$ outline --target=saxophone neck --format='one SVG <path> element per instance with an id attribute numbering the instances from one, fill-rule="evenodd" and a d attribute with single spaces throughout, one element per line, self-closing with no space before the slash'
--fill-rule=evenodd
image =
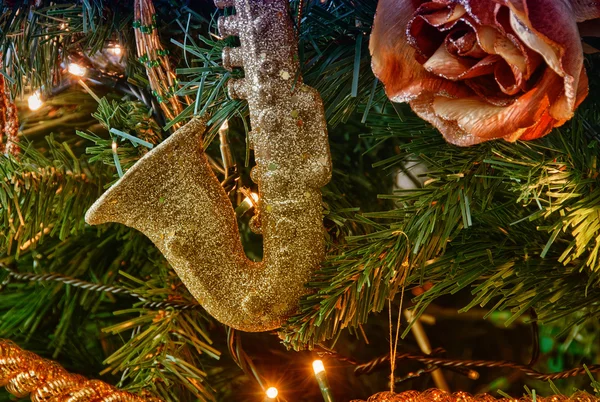
<path id="1" fill-rule="evenodd" d="M 303 83 L 301 73 L 293 24 L 288 14 L 288 2 L 284 0 L 237 0 L 226 2 L 235 6 L 237 14 L 219 18 L 219 29 L 222 36 L 237 35 L 240 39 L 240 46 L 223 50 L 223 63 L 226 68 L 244 67 L 245 78 L 232 80 L 228 83 L 230 96 L 248 100 L 252 130 L 249 136 L 250 147 L 254 149 L 257 164 L 252 177 L 255 182 L 264 187 L 264 192 L 269 193 L 269 188 L 281 195 L 291 185 L 303 191 L 308 188 L 319 188 L 329 181 L 331 174 L 331 166 L 324 109 L 318 92 Z"/>

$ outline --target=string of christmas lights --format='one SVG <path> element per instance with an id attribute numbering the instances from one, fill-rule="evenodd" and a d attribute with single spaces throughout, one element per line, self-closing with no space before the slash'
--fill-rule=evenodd
<path id="1" fill-rule="evenodd" d="M 56 363 L 42 358 L 33 353 L 23 350 L 9 340 L 0 339 L 0 386 L 5 386 L 10 393 L 20 398 L 29 396 L 33 402 L 48 400 L 81 402 L 94 401 L 129 402 L 157 402 L 161 400 L 148 395 L 140 396 L 123 391 L 101 381 L 87 379 L 79 375 L 69 373 Z M 413 391 L 406 391 L 398 394 L 387 392 L 375 394 L 366 401 L 356 400 L 352 402 L 505 402 L 513 401 L 560 402 L 596 402 L 600 399 L 585 392 L 578 392 L 570 397 L 555 395 L 546 398 L 537 396 L 532 391 L 532 395 L 516 399 L 503 398 L 497 399 L 487 394 L 473 396 L 464 392 L 451 393 L 438 389 L 430 389 L 423 392 Z M 335 402 L 328 382 L 324 362 L 316 359 L 312 364 L 315 377 L 321 391 L 324 402 Z M 265 389 L 265 402 L 274 402 L 279 400 L 279 390 L 272 385 Z"/>
<path id="2" fill-rule="evenodd" d="M 0 262 L 0 268 L 7 272 L 8 275 L 0 287 L 1 288 L 5 286 L 12 280 L 36 282 L 60 282 L 75 287 L 91 291 L 115 294 L 124 294 L 144 302 L 143 307 L 153 309 L 157 309 L 172 308 L 178 310 L 186 310 L 201 309 L 200 305 L 196 303 L 185 303 L 167 300 L 155 301 L 149 300 L 143 296 L 129 289 L 120 286 L 89 282 L 68 276 L 55 273 L 37 274 L 38 273 L 19 272 Z"/>
<path id="3" fill-rule="evenodd" d="M 410 360 L 441 367 L 468 367 L 491 368 L 510 368 L 518 370 L 531 377 L 543 381 L 554 380 L 583 375 L 588 371 L 592 373 L 600 372 L 600 365 L 590 365 L 586 367 L 580 367 L 555 373 L 542 373 L 531 368 L 530 366 L 514 362 L 501 360 L 494 361 L 488 360 L 469 360 L 453 359 L 434 356 L 430 356 L 414 353 L 404 353 L 396 356 L 396 360 Z M 386 364 L 389 360 L 389 355 L 384 355 L 370 361 L 356 366 L 355 371 L 357 375 L 370 373 L 379 367 Z"/>
<path id="4" fill-rule="evenodd" d="M 441 350 L 435 349 L 430 356 L 413 353 L 397 354 L 397 360 L 405 360 L 418 361 L 436 367 L 442 367 L 446 369 L 462 369 L 461 373 L 472 379 L 478 373 L 467 368 L 472 367 L 487 368 L 502 367 L 507 367 L 519 370 L 534 378 L 542 380 L 553 380 L 585 374 L 586 368 L 577 368 L 561 372 L 548 374 L 539 372 L 526 365 L 504 361 L 469 360 L 451 359 L 439 357 Z M 20 273 L 1 263 L 0 267 L 9 274 L 8 278 L 24 281 L 55 281 L 92 291 L 107 292 L 115 294 L 126 294 L 145 302 L 144 307 L 157 309 L 162 308 L 190 309 L 201 308 L 197 303 L 180 303 L 169 301 L 151 301 L 128 289 L 118 286 L 93 283 L 62 275 L 52 273 L 46 274 Z M 265 397 L 275 401 L 278 394 L 277 388 L 271 386 L 267 388 L 251 363 L 251 359 L 243 351 L 237 337 L 230 335 L 230 352 L 238 364 L 247 374 L 256 378 L 258 383 L 265 391 Z M 319 347 L 318 354 L 336 359 L 351 365 L 356 366 L 355 371 L 357 375 L 369 373 L 385 365 L 389 358 L 387 354 L 365 363 L 361 363 L 351 357 L 343 356 L 327 348 Z M 322 360 L 314 360 L 313 369 L 325 402 L 333 402 L 333 396 L 326 377 L 325 366 Z M 410 373 L 407 377 L 412 378 L 432 371 L 430 367 L 417 373 Z M 600 365 L 587 366 L 588 372 L 600 372 Z M 422 399 L 409 399 L 424 396 L 416 396 L 412 394 L 407 394 L 407 401 L 426 401 Z M 467 394 L 461 393 L 457 395 L 449 396 L 444 394 L 444 398 L 465 398 Z M 463 399 L 446 399 L 450 402 Z M 475 402 L 479 399 L 469 399 Z M 558 399 L 561 401 L 570 399 Z M 491 401 L 496 399 L 487 399 Z"/>

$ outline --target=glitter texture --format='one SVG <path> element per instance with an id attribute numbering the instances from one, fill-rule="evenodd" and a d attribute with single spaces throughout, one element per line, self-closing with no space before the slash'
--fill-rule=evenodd
<path id="1" fill-rule="evenodd" d="M 465 392 L 450 393 L 439 389 L 430 389 L 423 392 L 413 391 L 407 391 L 397 394 L 389 392 L 384 392 L 373 395 L 367 401 L 357 400 L 350 402 L 448 402 L 533 402 L 534 398 L 526 397 L 512 399 L 504 398 L 498 399 L 488 394 L 483 394 L 472 396 Z M 578 392 L 570 397 L 559 395 L 555 395 L 547 397 L 536 397 L 534 401 L 543 402 L 599 402 L 600 398 L 595 397 L 585 392 Z"/>
<path id="2" fill-rule="evenodd" d="M 158 402 L 162 400 L 152 397 L 144 397 L 120 390 L 108 384 L 98 380 L 89 380 L 79 375 L 70 373 L 55 362 L 41 358 L 33 353 L 22 350 L 11 341 L 0 339 L 0 386 L 6 387 L 7 391 L 21 399 L 29 395 L 32 402 L 55 401 L 84 402 L 98 401 L 111 402 Z"/>
<path id="3" fill-rule="evenodd" d="M 218 20 L 221 35 L 239 35 L 241 44 L 239 48 L 224 49 L 223 59 L 225 68 L 244 67 L 245 79 L 230 81 L 229 90 L 231 97 L 248 99 L 252 129 L 249 138 L 257 164 L 250 175 L 259 187 L 258 214 L 252 226 L 263 234 L 264 259 L 259 263 L 248 260 L 242 248 L 233 207 L 210 167 L 201 144 L 205 121 L 197 119 L 191 121 L 146 155 L 92 206 L 86 215 L 86 221 L 91 224 L 118 222 L 140 230 L 150 238 L 166 257 L 191 292 L 211 315 L 226 325 L 245 331 L 265 331 L 277 328 L 297 309 L 299 299 L 306 291 L 304 285 L 324 259 L 321 188 L 330 180 L 331 164 L 323 106 L 318 91 L 303 84 L 299 69 L 295 36 L 285 0 L 264 1 L 216 1 L 218 7 L 236 6 L 236 14 Z"/>

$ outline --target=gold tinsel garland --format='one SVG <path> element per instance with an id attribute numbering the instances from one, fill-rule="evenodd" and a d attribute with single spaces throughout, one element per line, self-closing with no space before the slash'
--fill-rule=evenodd
<path id="1" fill-rule="evenodd" d="M 58 402 L 137 402 L 150 401 L 157 402 L 161 400 L 153 397 L 142 397 L 128 392 L 122 391 L 108 384 L 98 380 L 89 380 L 80 375 L 69 373 L 57 363 L 40 357 L 33 353 L 21 349 L 11 341 L 0 339 L 0 386 L 5 386 L 10 393 L 20 398 L 30 395 L 31 400 L 35 402 L 47 401 Z"/>
<path id="2" fill-rule="evenodd" d="M 17 114 L 17 109 L 12 99 L 10 89 L 6 83 L 4 76 L 0 74 L 0 153 L 3 153 L 15 155 L 19 153 L 18 142 L 19 121 Z M 6 140 L 4 143 L 3 138 L 6 134 Z"/>
<path id="3" fill-rule="evenodd" d="M 177 81 L 176 76 L 171 67 L 168 55 L 168 51 L 162 47 L 156 26 L 156 18 L 155 9 L 152 0 L 134 0 L 134 22 L 133 24 L 136 42 L 137 54 L 140 62 L 145 66 L 150 85 L 154 96 L 156 97 L 165 116 L 169 120 L 175 119 L 183 110 L 179 100 L 176 95 L 177 87 Z M 179 123 L 172 125 L 175 129 L 180 127 Z"/>
<path id="4" fill-rule="evenodd" d="M 489 394 L 482 394 L 473 396 L 465 392 L 450 393 L 439 389 L 430 389 L 423 392 L 415 391 L 406 391 L 398 394 L 389 392 L 384 392 L 373 395 L 366 401 L 355 400 L 351 402 L 531 402 L 535 399 L 531 397 L 497 399 Z M 600 401 L 600 398 L 591 395 L 585 392 L 578 392 L 570 397 L 559 395 L 555 395 L 547 397 L 536 397 L 535 402 L 595 402 Z"/>

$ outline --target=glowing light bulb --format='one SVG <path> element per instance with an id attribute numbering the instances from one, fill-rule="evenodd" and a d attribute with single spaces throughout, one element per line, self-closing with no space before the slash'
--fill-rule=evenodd
<path id="1" fill-rule="evenodd" d="M 219 130 L 219 131 L 224 130 L 228 130 L 229 126 L 228 128 L 228 120 L 225 120 L 222 124 Z"/>
<path id="2" fill-rule="evenodd" d="M 117 142 L 113 140 L 112 144 L 112 148 L 113 158 L 119 177 L 123 177 L 123 172 L 122 168 L 117 151 Z"/>
<path id="3" fill-rule="evenodd" d="M 251 195 L 244 198 L 243 203 L 248 204 L 248 207 L 252 206 L 258 203 L 259 199 L 259 197 L 257 193 L 252 192 L 252 193 L 249 194 Z"/>
<path id="4" fill-rule="evenodd" d="M 325 368 L 323 362 L 320 360 L 316 360 L 312 362 L 313 368 L 315 374 L 318 374 L 325 371 Z"/>
<path id="5" fill-rule="evenodd" d="M 122 51 L 122 49 L 119 44 L 115 44 L 114 46 L 108 48 L 109 53 L 113 53 L 111 54 L 116 55 L 118 56 L 121 55 Z"/>
<path id="6" fill-rule="evenodd" d="M 86 68 L 79 65 L 75 63 L 69 63 L 68 68 L 68 72 L 73 75 L 81 77 L 85 76 L 86 72 Z"/>
<path id="7" fill-rule="evenodd" d="M 314 360 L 312 366 L 313 364 L 313 369 L 315 376 L 323 397 L 324 402 L 333 402 L 334 400 L 328 383 L 324 365 L 321 360 Z"/>
<path id="8" fill-rule="evenodd" d="M 278 392 L 277 388 L 273 387 L 271 387 L 267 389 L 266 392 L 267 397 L 273 399 L 277 397 L 278 396 Z"/>
<path id="9" fill-rule="evenodd" d="M 35 111 L 41 108 L 44 102 L 42 101 L 40 92 L 36 90 L 33 94 L 29 96 L 28 101 L 28 106 L 30 110 Z"/>

